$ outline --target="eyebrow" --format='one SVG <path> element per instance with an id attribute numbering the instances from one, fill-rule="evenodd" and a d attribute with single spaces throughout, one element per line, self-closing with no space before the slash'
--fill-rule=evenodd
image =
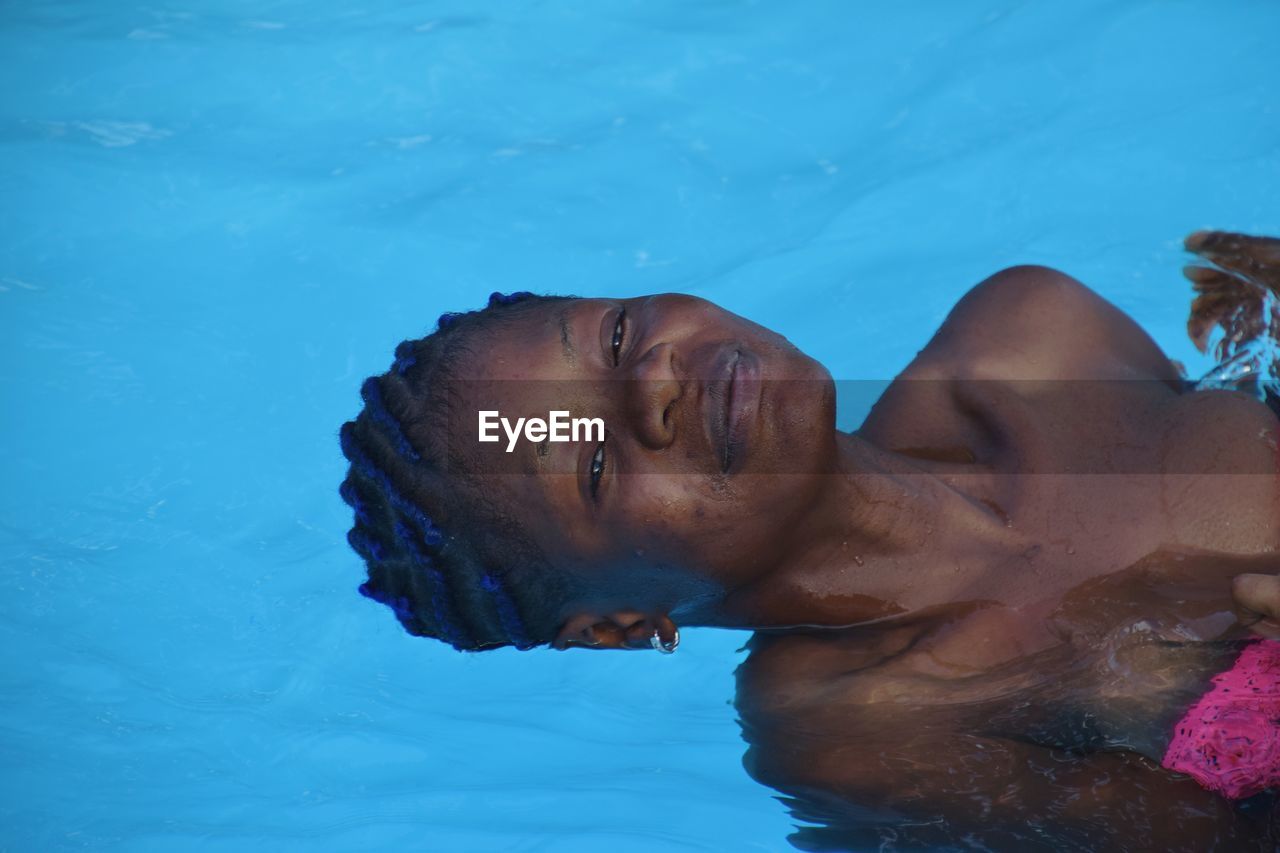
<path id="1" fill-rule="evenodd" d="M 525 468 L 525 474 L 544 474 L 547 470 L 547 465 L 550 461 L 552 449 L 549 442 L 545 440 L 544 441 L 535 443 L 530 443 L 531 451 L 531 456 L 527 458 L 532 465 L 532 468 Z"/>
<path id="2" fill-rule="evenodd" d="M 559 311 L 558 316 L 560 335 L 563 353 L 565 360 L 572 364 L 576 361 L 576 349 L 574 345 L 572 332 L 567 317 L 569 308 L 565 307 Z M 534 462 L 537 470 L 544 472 L 551 458 L 552 450 L 548 441 L 544 441 L 534 445 Z"/>
<path id="3" fill-rule="evenodd" d="M 568 323 L 567 316 L 567 308 L 559 313 L 560 335 L 565 359 L 572 363 L 576 358 L 576 350 L 573 343 L 571 330 Z"/>
<path id="4" fill-rule="evenodd" d="M 568 448 L 577 446 L 573 445 L 557 451 L 548 440 L 532 444 L 532 454 L 533 470 L 528 473 L 540 475 L 546 475 L 551 473 L 562 474 L 570 474 L 576 482 L 581 474 L 575 459 L 575 451 Z M 570 466 L 569 470 L 562 470 L 558 467 L 566 464 Z"/>

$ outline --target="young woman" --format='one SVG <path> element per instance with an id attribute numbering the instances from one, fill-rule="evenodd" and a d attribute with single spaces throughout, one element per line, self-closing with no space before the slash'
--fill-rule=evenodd
<path id="1" fill-rule="evenodd" d="M 998 847 L 1274 845 L 1267 789 L 1280 783 L 1280 643 L 1257 638 L 1280 626 L 1280 489 L 1277 414 L 1253 395 L 1233 390 L 1195 390 L 1135 322 L 1077 281 L 1047 267 L 1003 270 L 971 290 L 853 434 L 835 430 L 834 384 L 825 370 L 778 335 L 697 298 L 673 294 L 624 300 L 495 295 L 486 310 L 443 317 L 434 335 L 399 345 L 391 371 L 363 385 L 364 411 L 340 431 L 351 469 L 341 492 L 356 514 L 349 540 L 369 567 L 362 593 L 391 606 L 407 631 L 475 651 L 500 645 L 675 650 L 679 625 L 755 629 L 737 691 L 752 774 L 792 796 L 796 813 L 823 826 L 802 831 L 804 847 L 973 842 Z M 1238 377 L 1258 383 L 1247 359 L 1280 315 L 1269 289 L 1280 289 L 1280 241 L 1217 233 L 1192 234 L 1187 246 L 1213 264 L 1188 271 L 1199 291 L 1190 330 L 1202 347 L 1217 324 Z M 543 429 L 480 442 L 479 412 L 497 412 L 510 423 L 559 411 L 603 420 L 605 435 L 553 442 Z"/>

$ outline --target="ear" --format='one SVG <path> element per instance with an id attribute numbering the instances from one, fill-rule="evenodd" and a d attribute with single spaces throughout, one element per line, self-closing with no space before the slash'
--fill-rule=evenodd
<path id="1" fill-rule="evenodd" d="M 656 631 L 660 641 L 670 646 L 677 641 L 677 628 L 666 613 L 645 614 L 638 611 L 622 610 L 607 614 L 591 613 L 582 613 L 567 619 L 550 645 L 559 650 L 577 647 L 599 649 L 648 650 L 653 648 L 652 639 Z"/>

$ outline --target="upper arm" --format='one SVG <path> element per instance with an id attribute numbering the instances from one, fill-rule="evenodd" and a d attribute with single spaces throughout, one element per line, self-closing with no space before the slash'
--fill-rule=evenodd
<path id="1" fill-rule="evenodd" d="M 965 838 L 994 849 L 1218 849 L 1226 838 L 1238 843 L 1257 837 L 1258 829 L 1237 816 L 1225 800 L 1131 752 L 1104 752 L 1076 755 L 930 720 L 928 712 L 913 708 L 886 708 L 859 719 L 860 711 L 847 709 L 845 722 L 834 729 L 798 721 L 753 742 L 744 761 L 753 778 L 791 795 L 796 814 L 825 824 L 817 835 L 834 835 L 863 847 L 884 842 L 883 827 L 892 826 L 891 840 L 908 850 L 925 845 L 955 845 Z"/>
<path id="2" fill-rule="evenodd" d="M 806 832 L 815 838 L 859 849 L 878 847 L 887 840 L 906 849 L 935 844 L 955 846 L 967 838 L 996 849 L 1096 849 L 1100 848 L 1217 849 L 1219 839 L 1255 838 L 1258 829 L 1239 822 L 1227 801 L 1129 751 L 1068 754 L 994 729 L 994 722 L 1017 698 L 965 702 L 970 685 L 933 679 L 928 691 L 955 704 L 905 701 L 917 691 L 876 663 L 899 642 L 878 650 L 870 648 L 848 668 L 838 665 L 837 648 L 824 659 L 820 639 L 795 638 L 756 650 L 739 670 L 737 705 L 748 750 L 743 763 L 752 777 L 788 795 L 795 815 L 823 825 Z"/>

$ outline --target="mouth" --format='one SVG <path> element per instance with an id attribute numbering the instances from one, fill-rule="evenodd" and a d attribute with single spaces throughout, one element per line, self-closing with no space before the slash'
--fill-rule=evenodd
<path id="1" fill-rule="evenodd" d="M 760 367 L 758 358 L 739 344 L 728 346 L 715 360 L 705 399 L 707 425 L 715 461 L 722 474 L 729 474 L 741 469 L 749 447 L 752 426 L 758 413 L 760 394 Z"/>

